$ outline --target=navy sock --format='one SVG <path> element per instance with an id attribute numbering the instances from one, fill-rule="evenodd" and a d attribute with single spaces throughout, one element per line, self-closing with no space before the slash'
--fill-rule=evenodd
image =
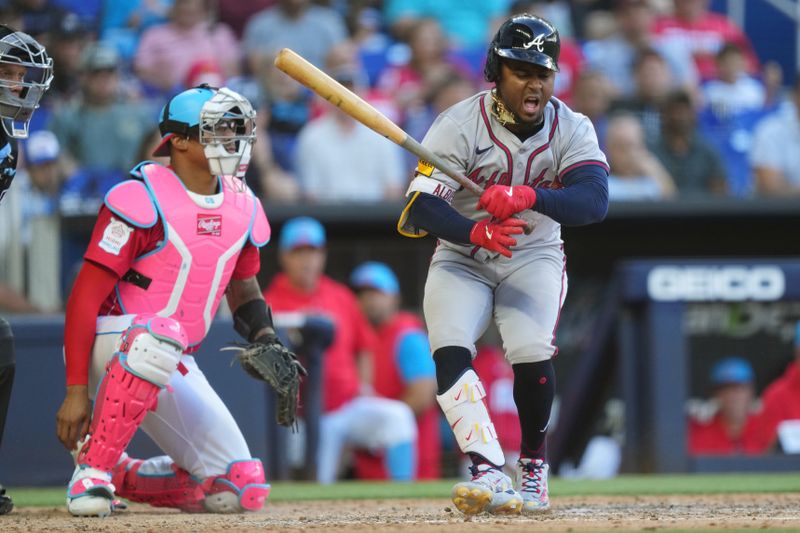
<path id="1" fill-rule="evenodd" d="M 532 363 L 513 364 L 514 376 L 514 399 L 518 410 L 522 436 L 520 452 L 522 457 L 546 460 L 546 437 L 552 404 L 555 394 L 555 371 L 551 360 Z"/>
<path id="2" fill-rule="evenodd" d="M 448 346 L 436 350 L 432 356 L 435 362 L 437 383 L 438 389 L 437 394 L 442 394 L 450 388 L 461 376 L 466 370 L 472 368 L 472 359 L 471 352 L 467 348 L 454 346 Z"/>

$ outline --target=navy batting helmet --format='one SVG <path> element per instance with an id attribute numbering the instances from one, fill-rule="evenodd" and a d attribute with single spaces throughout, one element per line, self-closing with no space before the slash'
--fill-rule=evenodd
<path id="1" fill-rule="evenodd" d="M 540 65 L 551 70 L 558 72 L 558 61 L 560 50 L 560 39 L 558 31 L 551 23 L 542 18 L 526 13 L 513 16 L 502 24 L 488 48 L 487 57 L 484 74 L 487 81 L 494 82 L 498 80 L 500 71 L 500 58 L 506 58 Z"/>

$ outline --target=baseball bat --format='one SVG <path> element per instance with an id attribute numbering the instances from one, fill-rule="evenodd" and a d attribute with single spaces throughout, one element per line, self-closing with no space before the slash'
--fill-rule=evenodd
<path id="1" fill-rule="evenodd" d="M 430 150 L 422 145 L 370 104 L 310 63 L 297 53 L 288 48 L 283 48 L 278 53 L 274 62 L 275 66 L 288 75 L 375 132 L 387 138 L 438 169 L 474 195 L 480 197 L 484 190 Z M 527 224 L 525 231 L 528 235 L 533 230 L 533 221 L 520 216 Z"/>

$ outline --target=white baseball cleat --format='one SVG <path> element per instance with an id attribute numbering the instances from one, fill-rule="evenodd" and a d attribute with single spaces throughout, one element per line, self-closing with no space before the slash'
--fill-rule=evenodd
<path id="1" fill-rule="evenodd" d="M 522 510 L 523 514 L 530 514 L 543 512 L 549 510 L 550 506 L 548 488 L 548 481 L 549 465 L 544 461 L 540 459 L 536 459 L 520 458 L 517 463 L 515 485 L 522 497 L 523 501 L 523 505 Z"/>
<path id="2" fill-rule="evenodd" d="M 85 466 L 77 466 L 68 487 L 66 502 L 69 513 L 74 516 L 91 516 L 104 517 L 109 516 L 116 507 L 115 502 L 115 488 L 111 481 L 111 474 Z"/>
<path id="3" fill-rule="evenodd" d="M 471 466 L 472 480 L 458 483 L 452 489 L 452 500 L 457 509 L 466 515 L 474 515 L 486 512 L 497 515 L 503 515 L 520 514 L 522 505 L 522 497 L 514 490 L 512 481 L 505 473 L 491 465 L 485 464 Z"/>

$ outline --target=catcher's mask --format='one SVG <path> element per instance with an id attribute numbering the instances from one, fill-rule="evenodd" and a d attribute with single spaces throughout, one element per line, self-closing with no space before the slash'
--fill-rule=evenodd
<path id="1" fill-rule="evenodd" d="M 204 84 L 176 95 L 162 109 L 159 127 L 163 137 L 161 142 L 152 154 L 158 156 L 169 155 L 169 139 L 176 134 L 196 139 L 203 145 L 210 172 L 214 175 L 226 175 L 238 177 L 243 180 L 248 166 L 255 137 L 255 111 L 249 101 L 241 95 L 227 88 L 214 88 Z"/>
<path id="2" fill-rule="evenodd" d="M 559 34 L 555 27 L 545 19 L 527 13 L 523 13 L 514 16 L 501 25 L 488 48 L 487 57 L 484 73 L 485 79 L 490 82 L 497 82 L 500 74 L 500 62 L 502 58 L 510 59 L 535 64 L 557 72 L 559 71 L 558 62 L 560 51 L 560 39 Z"/>
<path id="3" fill-rule="evenodd" d="M 49 87 L 53 77 L 52 60 L 47 54 L 43 46 L 28 34 L 0 25 L 0 115 L 5 133 L 12 138 L 27 138 L 29 122 L 35 109 L 39 107 L 40 100 Z"/>

